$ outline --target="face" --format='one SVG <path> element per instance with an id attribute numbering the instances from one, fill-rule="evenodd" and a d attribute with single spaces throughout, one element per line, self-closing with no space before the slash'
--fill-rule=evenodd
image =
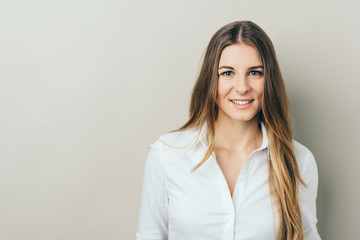
<path id="1" fill-rule="evenodd" d="M 218 108 L 218 119 L 225 119 L 246 122 L 252 120 L 257 117 L 262 107 L 262 97 L 264 90 L 264 67 L 259 53 L 257 49 L 247 44 L 242 43 L 228 46 L 222 51 L 218 68 L 218 95 L 216 101 Z"/>

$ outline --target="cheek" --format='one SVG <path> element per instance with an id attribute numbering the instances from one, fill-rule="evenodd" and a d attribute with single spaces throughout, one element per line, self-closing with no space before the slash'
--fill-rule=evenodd
<path id="1" fill-rule="evenodd" d="M 223 94 L 222 91 L 223 93 L 222 86 L 218 81 L 218 85 L 216 95 L 216 101 L 217 105 L 219 102 L 219 98 L 221 98 Z"/>
<path id="2" fill-rule="evenodd" d="M 259 89 L 260 101 L 260 107 L 262 108 L 263 99 L 264 93 L 264 84 L 262 84 Z"/>
<path id="3" fill-rule="evenodd" d="M 217 96 L 219 97 L 223 97 L 227 95 L 230 91 L 231 87 L 230 85 L 225 83 L 221 81 L 219 81 L 218 84 Z"/>
<path id="4" fill-rule="evenodd" d="M 259 95 L 262 97 L 264 93 L 264 81 L 263 81 L 260 83 L 259 84 L 256 88 Z"/>

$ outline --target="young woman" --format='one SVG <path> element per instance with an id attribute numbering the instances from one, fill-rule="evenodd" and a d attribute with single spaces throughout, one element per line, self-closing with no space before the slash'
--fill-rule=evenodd
<path id="1" fill-rule="evenodd" d="M 320 239 L 317 231 L 316 202 L 318 179 L 317 165 L 312 154 L 305 146 L 294 140 L 289 114 L 288 101 L 284 84 L 271 40 L 260 27 L 249 21 L 229 23 L 216 32 L 208 45 L 201 70 L 192 94 L 189 121 L 179 129 L 163 135 L 151 146 L 146 163 L 138 230 L 136 235 L 138 240 L 163 239 L 189 240 L 232 239 L 287 239 Z"/>

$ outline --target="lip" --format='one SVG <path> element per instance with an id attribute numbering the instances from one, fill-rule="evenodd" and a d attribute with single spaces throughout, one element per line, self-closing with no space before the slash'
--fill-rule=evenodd
<path id="1" fill-rule="evenodd" d="M 231 101 L 230 101 L 231 103 L 231 105 L 232 103 L 234 107 L 240 110 L 244 110 L 250 108 L 252 104 L 254 101 L 253 99 L 240 100 L 234 99 L 232 100 L 243 101 L 252 101 L 247 104 L 243 105 L 239 105 Z"/>
<path id="2" fill-rule="evenodd" d="M 229 99 L 232 101 L 250 101 L 255 99 Z"/>

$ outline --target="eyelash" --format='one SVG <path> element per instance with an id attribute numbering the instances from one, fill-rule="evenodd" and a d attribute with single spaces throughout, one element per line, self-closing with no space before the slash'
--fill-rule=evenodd
<path id="1" fill-rule="evenodd" d="M 249 74 L 253 76 L 263 75 L 263 73 L 259 71 L 250 71 Z M 226 71 L 222 73 L 219 75 L 226 76 L 230 76 L 234 74 L 232 71 Z M 256 75 L 250 74 L 252 73 L 256 73 Z M 231 75 L 228 74 L 232 73 L 231 74 Z"/>
<path id="2" fill-rule="evenodd" d="M 219 75 L 226 76 L 232 76 L 227 74 L 231 73 L 232 74 L 234 73 L 231 71 L 226 71 L 222 73 Z"/>
<path id="3" fill-rule="evenodd" d="M 258 71 L 250 71 L 250 73 L 257 73 L 256 76 L 258 75 L 262 75 L 262 72 Z"/>

